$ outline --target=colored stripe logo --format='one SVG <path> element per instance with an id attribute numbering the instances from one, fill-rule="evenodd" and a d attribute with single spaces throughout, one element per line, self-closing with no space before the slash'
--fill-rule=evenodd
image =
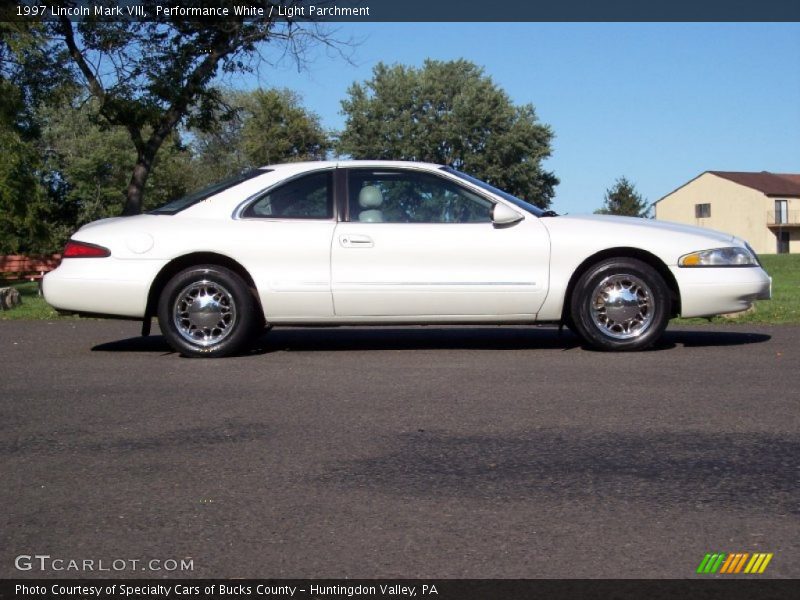
<path id="1" fill-rule="evenodd" d="M 773 553 L 706 553 L 696 571 L 699 574 L 714 574 L 718 573 L 723 574 L 760 574 L 764 572 L 773 557 Z"/>

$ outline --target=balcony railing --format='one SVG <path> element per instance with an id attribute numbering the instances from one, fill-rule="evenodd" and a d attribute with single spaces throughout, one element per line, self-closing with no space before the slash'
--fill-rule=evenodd
<path id="1" fill-rule="evenodd" d="M 772 210 L 767 212 L 767 223 L 769 227 L 792 226 L 800 226 L 800 211 L 776 211 Z"/>

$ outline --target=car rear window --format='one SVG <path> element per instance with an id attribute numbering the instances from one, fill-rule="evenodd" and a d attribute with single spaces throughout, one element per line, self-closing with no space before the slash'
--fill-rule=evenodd
<path id="1" fill-rule="evenodd" d="M 149 214 L 173 215 L 216 194 L 226 190 L 255 177 L 262 175 L 271 171 L 271 169 L 252 169 L 206 187 L 187 195 L 167 203 L 153 210 L 149 211 Z"/>

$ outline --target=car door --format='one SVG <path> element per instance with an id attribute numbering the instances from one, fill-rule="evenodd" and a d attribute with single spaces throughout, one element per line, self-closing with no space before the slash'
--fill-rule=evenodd
<path id="1" fill-rule="evenodd" d="M 334 170 L 329 168 L 301 173 L 270 188 L 248 202 L 235 222 L 235 238 L 231 243 L 237 247 L 235 254 L 245 265 L 257 286 L 265 313 L 273 323 L 301 320 L 324 320 L 334 317 L 330 281 L 330 249 L 336 221 L 334 207 Z"/>
<path id="2" fill-rule="evenodd" d="M 530 320 L 537 312 L 547 292 L 549 255 L 548 233 L 535 216 L 527 213 L 521 221 L 507 226 L 494 226 L 491 216 L 495 200 L 467 188 L 444 176 L 425 170 L 390 168 L 349 168 L 347 172 L 347 215 L 334 232 L 331 256 L 331 278 L 335 314 L 339 317 L 429 317 L 433 320 L 507 320 L 516 316 L 521 320 Z"/>

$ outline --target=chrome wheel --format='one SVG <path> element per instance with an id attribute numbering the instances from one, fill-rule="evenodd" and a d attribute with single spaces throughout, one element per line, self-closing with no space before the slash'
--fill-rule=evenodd
<path id="1" fill-rule="evenodd" d="M 175 327 L 180 335 L 190 343 L 204 347 L 217 344 L 226 338 L 234 329 L 237 318 L 236 306 L 233 295 L 223 286 L 216 282 L 208 280 L 191 282 L 177 294 L 172 313 Z"/>
<path id="2" fill-rule="evenodd" d="M 596 286 L 591 295 L 590 315 L 593 323 L 603 334 L 618 340 L 626 340 L 638 337 L 648 330 L 653 320 L 655 305 L 654 296 L 649 286 L 639 277 L 629 274 L 615 274 L 604 278 Z"/>

